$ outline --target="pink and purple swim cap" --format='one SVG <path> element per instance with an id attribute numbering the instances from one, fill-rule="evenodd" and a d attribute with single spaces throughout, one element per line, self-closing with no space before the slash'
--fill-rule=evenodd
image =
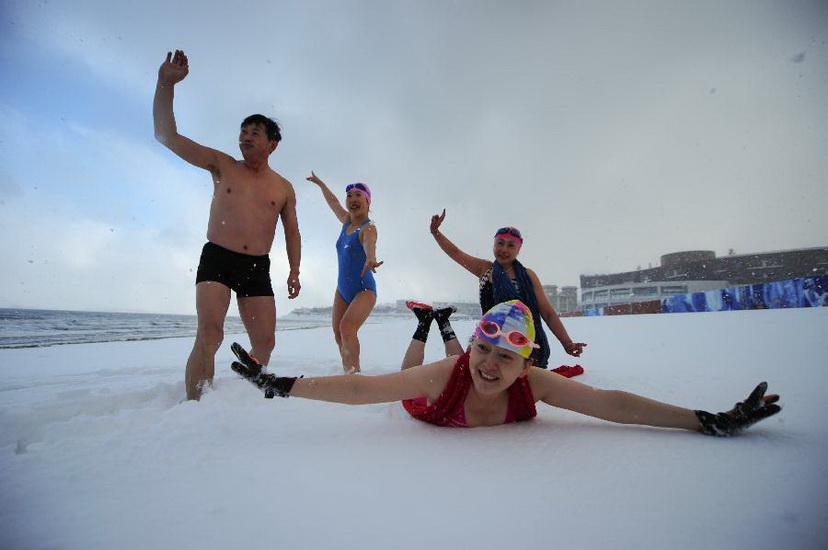
<path id="1" fill-rule="evenodd" d="M 351 191 L 356 190 L 362 193 L 366 197 L 368 205 L 370 208 L 371 200 L 371 191 L 368 185 L 364 183 L 358 182 L 346 186 L 346 193 Z"/>
<path id="2" fill-rule="evenodd" d="M 523 238 L 521 233 L 516 227 L 509 226 L 498 229 L 494 237 L 495 240 L 502 238 L 514 241 L 521 245 L 523 244 Z"/>

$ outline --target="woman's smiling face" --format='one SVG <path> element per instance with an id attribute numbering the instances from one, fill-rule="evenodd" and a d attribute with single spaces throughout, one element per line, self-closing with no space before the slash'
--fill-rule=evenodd
<path id="1" fill-rule="evenodd" d="M 352 189 L 346 192 L 346 207 L 349 212 L 358 213 L 364 210 L 368 211 L 368 200 L 364 193 L 356 189 Z"/>
<path id="2" fill-rule="evenodd" d="M 507 390 L 520 376 L 524 376 L 527 372 L 531 362 L 513 351 L 498 347 L 478 337 L 472 343 L 469 361 L 469 368 L 475 390 L 482 394 L 487 395 L 495 394 Z"/>
<path id="3" fill-rule="evenodd" d="M 493 249 L 493 253 L 496 261 L 501 264 L 509 264 L 517 258 L 521 248 L 521 244 L 514 240 L 500 237 L 494 239 Z"/>

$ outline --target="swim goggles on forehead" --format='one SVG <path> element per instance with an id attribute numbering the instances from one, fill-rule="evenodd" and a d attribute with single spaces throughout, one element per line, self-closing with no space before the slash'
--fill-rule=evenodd
<path id="1" fill-rule="evenodd" d="M 364 193 L 370 196 L 371 192 L 370 191 L 365 184 L 361 183 L 354 183 L 352 184 L 348 184 L 345 189 L 346 193 L 350 191 L 355 189 Z"/>
<path id="2" fill-rule="evenodd" d="M 516 347 L 523 347 L 530 346 L 533 348 L 539 348 L 540 346 L 534 342 L 521 332 L 517 330 L 513 330 L 508 332 L 503 332 L 497 322 L 484 320 L 479 323 L 478 327 L 483 334 L 490 338 L 496 338 L 501 336 L 505 337 L 509 344 Z"/>
<path id="3" fill-rule="evenodd" d="M 517 239 L 521 243 L 523 242 L 523 238 L 521 232 L 517 228 L 511 227 L 504 227 L 497 230 L 495 237 L 496 238 L 501 235 L 508 235 L 513 237 Z"/>

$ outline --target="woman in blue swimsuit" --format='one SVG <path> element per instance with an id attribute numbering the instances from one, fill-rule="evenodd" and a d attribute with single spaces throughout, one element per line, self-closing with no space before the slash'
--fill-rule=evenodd
<path id="1" fill-rule="evenodd" d="M 376 285 L 373 274 L 382 263 L 376 260 L 377 229 L 368 217 L 371 200 L 371 190 L 365 183 L 356 183 L 346 186 L 346 197 L 344 207 L 322 180 L 312 172 L 307 180 L 318 185 L 326 201 L 336 217 L 343 225 L 340 235 L 336 243 L 339 271 L 332 312 L 332 326 L 336 343 L 340 351 L 343 369 L 347 374 L 360 372 L 360 345 L 357 333 L 377 303 Z"/>

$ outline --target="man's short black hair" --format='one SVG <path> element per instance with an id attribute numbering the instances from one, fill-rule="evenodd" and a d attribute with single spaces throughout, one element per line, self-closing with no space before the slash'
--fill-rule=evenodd
<path id="1" fill-rule="evenodd" d="M 280 125 L 270 118 L 260 114 L 253 114 L 244 119 L 241 125 L 243 127 L 253 124 L 254 125 L 260 125 L 264 127 L 269 140 L 279 143 L 282 138 Z"/>

